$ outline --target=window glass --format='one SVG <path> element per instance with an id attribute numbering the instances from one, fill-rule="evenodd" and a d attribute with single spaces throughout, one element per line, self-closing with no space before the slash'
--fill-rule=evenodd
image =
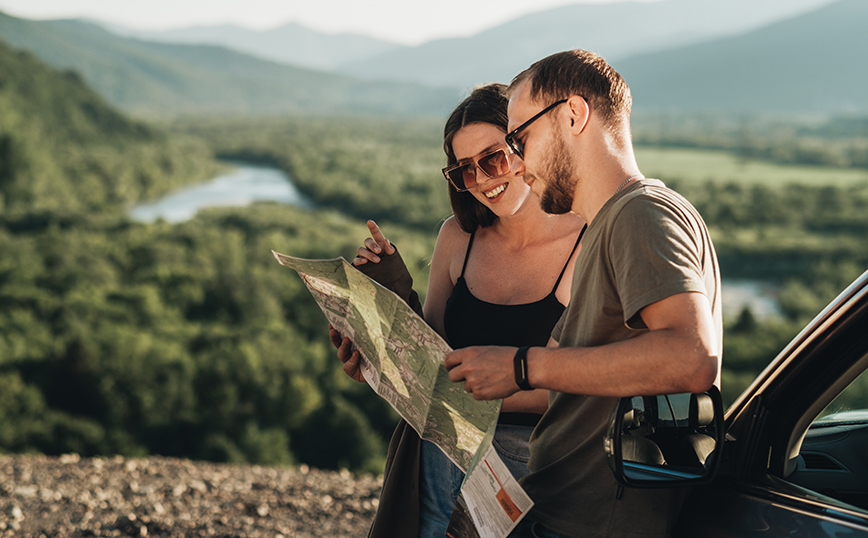
<path id="1" fill-rule="evenodd" d="M 819 423 L 837 421 L 868 421 L 868 371 L 865 371 L 858 377 L 827 406 L 813 423 Z"/>

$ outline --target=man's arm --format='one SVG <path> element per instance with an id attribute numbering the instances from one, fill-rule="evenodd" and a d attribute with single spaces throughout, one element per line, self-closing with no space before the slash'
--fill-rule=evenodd
<path id="1" fill-rule="evenodd" d="M 706 297 L 702 293 L 689 292 L 673 295 L 643 308 L 640 314 L 649 330 L 632 339 L 596 347 L 531 348 L 528 353 L 528 378 L 532 387 L 578 394 L 614 397 L 703 391 L 719 381 L 721 345 L 717 338 L 710 306 Z M 503 398 L 519 390 L 514 379 L 513 359 L 516 348 L 494 347 L 472 347 L 450 353 L 445 362 L 452 382 L 464 381 L 465 389 L 479 399 Z"/>

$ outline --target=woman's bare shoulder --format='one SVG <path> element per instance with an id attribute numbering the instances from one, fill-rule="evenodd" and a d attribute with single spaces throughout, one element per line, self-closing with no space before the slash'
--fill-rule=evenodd
<path id="1" fill-rule="evenodd" d="M 450 216 L 443 224 L 440 229 L 437 240 L 438 244 L 443 242 L 444 246 L 451 245 L 456 245 L 462 243 L 466 244 L 469 240 L 470 235 L 462 229 L 455 216 Z"/>
<path id="2" fill-rule="evenodd" d="M 443 224 L 440 229 L 435 247 L 435 256 L 443 260 L 453 260 L 460 255 L 463 256 L 469 241 L 470 235 L 462 229 L 455 217 L 451 215 Z"/>

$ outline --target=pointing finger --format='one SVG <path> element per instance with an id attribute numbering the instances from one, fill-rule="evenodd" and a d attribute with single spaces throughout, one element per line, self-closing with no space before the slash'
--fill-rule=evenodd
<path id="1" fill-rule="evenodd" d="M 373 220 L 369 220 L 367 223 L 368 228 L 373 238 L 386 254 L 390 255 L 394 253 L 395 249 L 387 238 L 383 234 L 378 226 Z"/>

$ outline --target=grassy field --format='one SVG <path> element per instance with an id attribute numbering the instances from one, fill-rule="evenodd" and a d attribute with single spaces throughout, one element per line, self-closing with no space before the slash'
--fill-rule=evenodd
<path id="1" fill-rule="evenodd" d="M 667 181 L 691 182 L 700 183 L 710 181 L 721 183 L 737 183 L 745 185 L 761 184 L 771 188 L 797 183 L 810 186 L 820 186 L 831 185 L 842 187 L 868 184 L 868 169 L 836 168 L 803 165 L 797 166 L 779 165 L 765 161 L 748 160 L 727 152 L 706 150 L 643 147 L 637 147 L 636 156 L 640 168 L 647 177 L 655 177 Z"/>

